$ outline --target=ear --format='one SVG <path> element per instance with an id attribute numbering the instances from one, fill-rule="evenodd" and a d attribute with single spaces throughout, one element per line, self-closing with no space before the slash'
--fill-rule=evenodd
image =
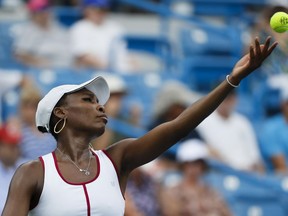
<path id="1" fill-rule="evenodd" d="M 66 115 L 66 111 L 64 107 L 55 107 L 53 110 L 53 114 L 57 117 L 61 119 L 65 117 Z"/>

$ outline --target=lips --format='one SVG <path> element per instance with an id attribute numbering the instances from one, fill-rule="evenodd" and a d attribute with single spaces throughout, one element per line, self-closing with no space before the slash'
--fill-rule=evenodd
<path id="1" fill-rule="evenodd" d="M 98 117 L 101 118 L 106 124 L 108 121 L 108 117 L 106 115 L 102 115 Z"/>

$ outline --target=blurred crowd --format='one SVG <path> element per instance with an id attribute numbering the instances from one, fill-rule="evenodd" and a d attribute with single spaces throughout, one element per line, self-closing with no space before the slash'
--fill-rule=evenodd
<path id="1" fill-rule="evenodd" d="M 274 104 L 263 108 L 266 116 L 255 129 L 255 122 L 237 109 L 240 96 L 238 89 L 232 92 L 215 111 L 184 139 L 154 161 L 134 171 L 129 180 L 125 196 L 127 205 L 125 215 L 140 216 L 166 215 L 201 216 L 223 216 L 234 215 L 221 193 L 204 181 L 203 176 L 210 172 L 209 161 L 213 159 L 240 172 L 286 176 L 288 169 L 288 75 L 287 59 L 288 33 L 278 34 L 272 31 L 269 26 L 269 17 L 277 11 L 288 11 L 283 5 L 268 5 L 259 12 L 259 22 L 254 22 L 249 27 L 249 37 L 272 35 L 273 39 L 279 41 L 279 47 L 263 67 L 257 76 L 268 89 L 277 90 L 279 98 Z M 27 19 L 16 24 L 13 30 L 13 53 L 16 60 L 25 68 L 29 67 L 39 69 L 72 68 L 81 74 L 86 69 L 100 71 L 107 81 L 111 91 L 111 96 L 104 110 L 112 120 L 123 122 L 131 127 L 140 128 L 144 131 L 175 118 L 188 106 L 200 100 L 205 93 L 192 89 L 183 81 L 171 78 L 161 84 L 153 98 L 153 103 L 142 107 L 137 102 L 125 104 L 131 94 L 127 80 L 124 75 L 136 73 L 138 62 L 129 55 L 127 45 L 123 39 L 126 29 L 115 20 L 106 19 L 112 4 L 107 0 L 28 0 L 19 2 L 28 13 Z M 1 117 L 0 138 L 0 212 L 4 205 L 11 178 L 18 166 L 25 161 L 33 160 L 56 149 L 56 142 L 51 135 L 40 133 L 35 126 L 35 112 L 42 95 L 41 89 L 33 78 L 23 73 L 0 73 L 0 94 L 1 98 L 10 89 L 19 89 L 19 100 L 15 115 Z M 56 5 L 81 7 L 82 17 L 68 28 L 61 25 L 54 17 L 52 7 Z M 103 149 L 119 139 L 130 136 L 108 124 L 106 132 L 92 143 L 94 149 Z M 141 124 L 146 111 L 151 113 L 150 119 L 145 119 L 145 125 Z M 260 81 L 251 88 L 259 87 Z"/>

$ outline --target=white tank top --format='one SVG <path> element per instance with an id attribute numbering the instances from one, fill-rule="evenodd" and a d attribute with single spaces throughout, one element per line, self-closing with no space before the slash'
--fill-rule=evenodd
<path id="1" fill-rule="evenodd" d="M 120 189 L 118 177 L 113 163 L 103 151 L 94 151 L 95 156 L 98 164 L 98 172 L 92 181 L 74 184 L 67 182 L 61 175 L 59 171 L 54 153 L 48 154 L 40 158 L 44 166 L 44 181 L 43 190 L 37 206 L 32 210 L 30 212 L 29 216 L 105 216 L 123 216 L 124 214 L 125 202 Z"/>

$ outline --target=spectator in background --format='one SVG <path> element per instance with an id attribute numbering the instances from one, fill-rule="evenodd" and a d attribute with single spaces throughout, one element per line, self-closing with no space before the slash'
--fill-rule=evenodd
<path id="1" fill-rule="evenodd" d="M 27 83 L 28 79 L 25 75 L 24 77 L 23 74 L 19 71 L 13 71 L 7 70 L 9 71 L 1 70 L 0 73 L 0 78 L 1 76 L 0 83 L 0 125 L 1 127 L 2 122 L 5 122 L 7 117 L 8 119 L 9 117 L 10 116 L 5 116 L 3 110 L 5 101 L 3 100 L 5 95 L 8 91 L 16 88 L 17 87 L 21 87 L 25 84 L 23 83 Z M 16 116 L 16 113 L 13 113 L 13 115 L 15 114 Z"/>
<path id="2" fill-rule="evenodd" d="M 235 111 L 235 107 L 237 102 L 237 93 L 234 89 L 216 110 L 199 125 L 197 129 L 212 151 L 212 154 L 216 159 L 221 161 L 227 165 L 239 170 L 248 171 L 254 171 L 263 172 L 263 167 L 262 160 L 260 156 L 259 148 L 256 134 L 250 120 L 243 115 Z"/>
<path id="3" fill-rule="evenodd" d="M 126 203 L 125 208 L 124 216 L 144 216 L 139 210 L 135 204 L 133 199 L 132 198 L 129 193 L 126 193 L 125 195 L 125 199 Z"/>
<path id="4" fill-rule="evenodd" d="M 179 162 L 182 178 L 179 183 L 171 187 L 164 187 L 161 191 L 161 201 L 164 216 L 214 216 L 230 216 L 232 215 L 225 201 L 216 190 L 203 181 L 202 177 L 207 173 L 209 168 L 206 160 L 209 156 L 209 152 L 205 144 L 200 141 L 190 140 L 189 139 L 180 144 L 176 154 L 177 161 Z"/>
<path id="5" fill-rule="evenodd" d="M 170 121 L 174 119 L 180 115 L 184 110 L 187 107 L 201 98 L 200 94 L 189 89 L 189 87 L 179 81 L 175 80 L 169 80 L 165 81 L 155 97 L 154 105 L 152 113 L 153 121 L 150 126 L 150 129 L 162 123 Z M 184 139 L 193 138 L 197 138 L 201 139 L 198 132 L 194 130 Z"/>
<path id="6" fill-rule="evenodd" d="M 22 90 L 20 96 L 20 111 L 19 109 L 20 116 L 22 135 L 21 143 L 20 147 L 22 156 L 30 160 L 36 159 L 40 156 L 44 155 L 55 150 L 56 146 L 56 142 L 54 138 L 49 134 L 44 134 L 38 131 L 35 125 L 35 115 L 38 103 L 42 97 L 38 88 L 31 83 L 29 85 L 25 85 Z"/>
<path id="7" fill-rule="evenodd" d="M 141 215 L 146 216 L 157 216 L 161 215 L 160 203 L 159 196 L 160 185 L 148 174 L 146 173 L 145 169 L 144 169 L 140 167 L 132 171 L 132 172 L 128 180 L 125 196 L 126 198 L 126 194 L 130 194 L 127 196 L 130 198 L 129 202 L 133 202 L 135 207 Z"/>
<path id="8" fill-rule="evenodd" d="M 29 66 L 40 68 L 61 68 L 70 67 L 72 60 L 70 49 L 68 30 L 63 27 L 53 18 L 50 5 L 48 0 L 29 0 L 27 3 L 27 7 L 30 17 L 26 22 L 18 24 L 15 28 L 14 35 L 14 45 L 13 45 L 16 58 L 22 63 Z"/>
<path id="9" fill-rule="evenodd" d="M 149 130 L 165 122 L 171 121 L 176 118 L 184 111 L 186 107 L 198 100 L 201 96 L 198 92 L 194 92 L 191 90 L 184 84 L 179 81 L 175 80 L 169 80 L 164 82 L 162 86 L 159 90 L 155 97 L 154 106 L 152 109 L 152 120 Z M 179 178 L 178 169 L 175 162 L 175 155 L 178 147 L 178 143 L 176 145 L 169 149 L 163 154 L 155 160 L 149 163 L 149 168 L 148 172 L 160 183 L 166 185 L 173 185 Z M 181 141 L 188 139 L 192 139 L 203 140 L 197 131 L 197 130 L 193 130 Z"/>
<path id="10" fill-rule="evenodd" d="M 1 183 L 0 190 L 0 212 L 2 212 L 6 199 L 8 192 L 9 185 L 13 175 L 19 165 L 26 161 L 22 158 L 20 156 L 20 149 L 19 147 L 21 136 L 18 126 L 14 120 L 12 124 L 11 120 L 8 124 L 8 121 L 7 124 L 3 124 L 1 128 L 0 129 L 0 185 Z"/>
<path id="11" fill-rule="evenodd" d="M 281 108 L 281 112 L 280 113 L 268 118 L 263 124 L 261 129 L 261 133 L 259 134 L 260 138 L 260 147 L 263 157 L 265 163 L 267 167 L 267 171 L 272 173 L 287 174 L 288 172 L 288 93 L 287 82 L 286 85 L 281 88 L 281 100 L 280 104 Z"/>
<path id="12" fill-rule="evenodd" d="M 125 33 L 124 29 L 117 23 L 107 19 L 107 15 L 109 6 L 109 0 L 83 0 L 82 5 L 84 18 L 71 26 L 71 41 L 72 51 L 76 64 L 80 67 L 98 69 L 112 69 L 118 72 L 125 72 L 129 71 L 130 66 L 126 51 L 126 45 L 122 39 Z"/>

